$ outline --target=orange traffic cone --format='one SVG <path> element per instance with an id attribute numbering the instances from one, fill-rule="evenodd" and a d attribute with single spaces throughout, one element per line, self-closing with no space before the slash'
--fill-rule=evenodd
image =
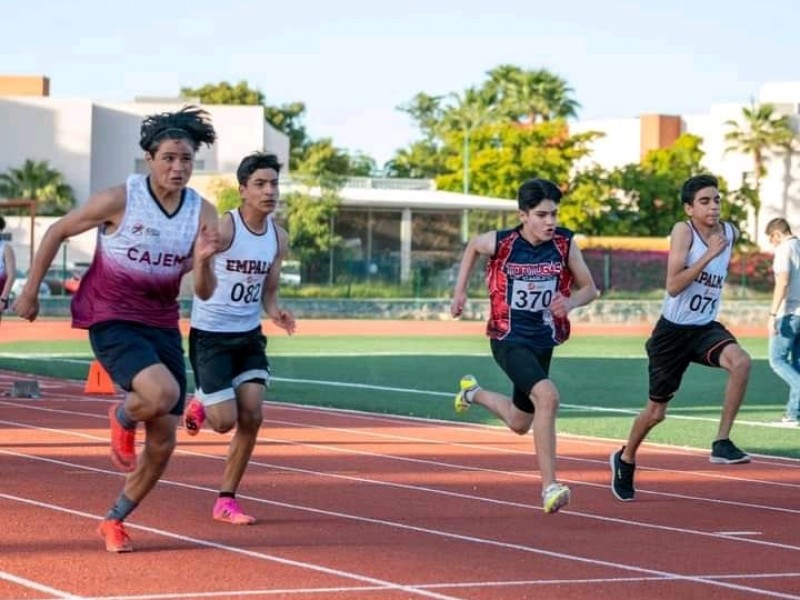
<path id="1" fill-rule="evenodd" d="M 111 377 L 98 361 L 94 360 L 91 364 L 84 389 L 84 392 L 88 394 L 106 394 L 115 395 L 116 392 Z"/>

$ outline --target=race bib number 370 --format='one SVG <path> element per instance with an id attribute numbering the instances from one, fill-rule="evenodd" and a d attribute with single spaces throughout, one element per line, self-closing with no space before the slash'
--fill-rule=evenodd
<path id="1" fill-rule="evenodd" d="M 536 312 L 548 309 L 555 296 L 556 284 L 555 280 L 529 281 L 514 280 L 512 288 L 512 296 L 510 304 L 513 309 L 524 310 Z"/>

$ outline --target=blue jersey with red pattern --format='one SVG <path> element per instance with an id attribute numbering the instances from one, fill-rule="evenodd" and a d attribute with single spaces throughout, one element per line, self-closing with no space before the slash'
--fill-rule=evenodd
<path id="1" fill-rule="evenodd" d="M 533 245 L 521 236 L 521 225 L 513 229 L 498 231 L 495 250 L 488 262 L 486 272 L 490 301 L 490 316 L 487 326 L 487 337 L 523 344 L 535 348 L 550 348 L 558 345 L 569 339 L 570 325 L 568 318 L 556 318 L 549 308 L 556 295 L 570 296 L 573 276 L 568 267 L 568 258 L 574 232 L 563 228 L 556 228 L 553 239 L 538 245 Z"/>

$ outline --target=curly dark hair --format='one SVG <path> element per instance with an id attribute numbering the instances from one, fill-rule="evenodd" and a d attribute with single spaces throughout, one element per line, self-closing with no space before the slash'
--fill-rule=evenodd
<path id="1" fill-rule="evenodd" d="M 201 144 L 212 145 L 216 139 L 216 133 L 212 125 L 209 113 L 197 106 L 189 105 L 176 112 L 168 112 L 148 116 L 142 121 L 139 146 L 146 152 L 154 155 L 161 142 L 167 139 L 178 140 L 188 140 L 196 152 Z"/>

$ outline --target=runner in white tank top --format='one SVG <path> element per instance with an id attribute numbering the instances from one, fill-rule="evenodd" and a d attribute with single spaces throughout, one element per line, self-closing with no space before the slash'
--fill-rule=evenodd
<path id="1" fill-rule="evenodd" d="M 635 499 L 634 478 L 636 453 L 651 429 L 666 418 L 667 406 L 679 388 L 684 373 L 691 363 L 725 369 L 728 373 L 728 383 L 725 389 L 724 404 L 716 436 L 711 445 L 710 463 L 732 464 L 749 462 L 750 456 L 737 447 L 728 437 L 744 396 L 750 373 L 751 359 L 738 343 L 734 335 L 716 320 L 732 248 L 739 234 L 731 224 L 720 221 L 722 200 L 718 188 L 718 180 L 710 175 L 698 175 L 688 179 L 682 186 L 681 199 L 689 221 L 676 223 L 671 232 L 666 282 L 666 294 L 662 314 L 646 344 L 649 363 L 649 400 L 632 425 L 626 445 L 610 456 L 612 492 L 617 499 L 627 501 Z"/>
<path id="2" fill-rule="evenodd" d="M 264 283 L 278 253 L 279 241 L 276 227 L 271 216 L 267 216 L 263 232 L 252 231 L 242 217 L 241 209 L 228 211 L 222 220 L 223 226 L 227 228 L 226 220 L 231 219 L 232 239 L 229 247 L 219 252 L 215 258 L 215 272 L 217 279 L 217 286 L 213 295 L 207 301 L 195 296 L 192 304 L 191 319 L 192 328 L 210 332 L 247 332 L 260 326 L 262 309 L 261 302 Z"/>
<path id="3" fill-rule="evenodd" d="M 673 323 L 684 325 L 702 325 L 715 320 L 719 312 L 722 289 L 727 275 L 733 244 L 736 238 L 736 231 L 730 223 L 720 222 L 722 229 L 722 236 L 729 242 L 721 253 L 713 258 L 687 287 L 674 296 L 665 293 L 661 316 Z M 686 259 L 687 266 L 698 263 L 708 250 L 708 245 L 691 221 L 686 222 L 692 233 L 692 240 Z"/>
<path id="4" fill-rule="evenodd" d="M 132 175 L 125 184 L 101 191 L 52 225 L 39 245 L 25 288 L 14 305 L 18 316 L 32 321 L 38 314 L 38 289 L 63 240 L 96 227 L 99 235 L 94 259 L 72 303 L 74 327 L 87 328 L 95 356 L 117 385 L 128 392 L 123 403 L 110 406 L 111 460 L 120 470 L 128 473 L 124 488 L 98 529 L 108 552 L 129 552 L 133 548 L 123 523 L 155 485 L 166 468 L 175 446 L 175 430 L 182 411 L 187 385 L 177 300 L 181 276 L 193 267 L 195 292 L 201 297 L 210 297 L 216 284 L 211 261 L 218 248 L 218 219 L 215 208 L 187 187 L 195 155 L 201 144 L 212 145 L 216 137 L 207 112 L 193 106 L 174 112 L 149 116 L 141 123 L 140 144 L 149 168 L 149 176 Z M 135 439 L 137 423 L 146 422 L 145 448 L 136 462 Z"/>
<path id="5" fill-rule="evenodd" d="M 261 423 L 263 398 L 269 377 L 265 338 L 261 329 L 262 308 L 277 326 L 292 334 L 295 328 L 294 316 L 277 305 L 281 262 L 288 252 L 288 234 L 271 218 L 279 198 L 278 178 L 281 165 L 275 155 L 256 153 L 243 158 L 237 172 L 242 203 L 238 210 L 229 211 L 220 221 L 220 244 L 223 249 L 215 258 L 216 291 L 206 300 L 196 297 L 193 301 L 189 351 L 195 378 L 196 395 L 188 404 L 184 417 L 186 429 L 192 435 L 196 435 L 206 420 L 215 431 L 223 433 L 235 428 L 218 498 L 212 510 L 212 519 L 238 525 L 254 523 L 256 519 L 243 511 L 235 495 L 254 448 Z"/>

